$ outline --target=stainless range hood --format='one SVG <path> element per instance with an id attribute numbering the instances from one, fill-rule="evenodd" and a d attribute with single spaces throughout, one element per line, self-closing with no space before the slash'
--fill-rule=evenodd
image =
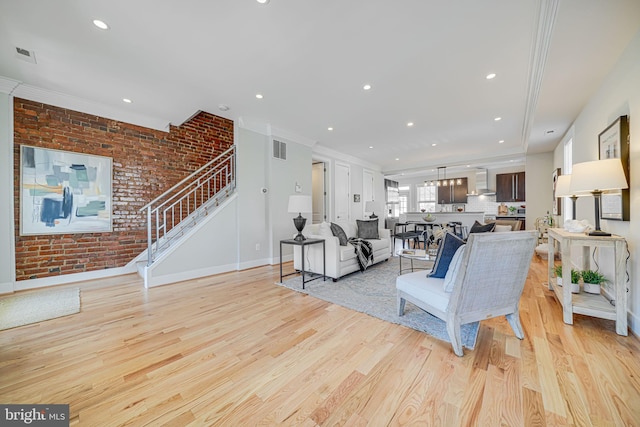
<path id="1" fill-rule="evenodd" d="M 467 195 L 469 196 L 478 195 L 495 195 L 495 190 L 490 189 L 488 182 L 488 173 L 486 169 L 476 169 L 476 183 L 475 190 L 471 190 Z"/>

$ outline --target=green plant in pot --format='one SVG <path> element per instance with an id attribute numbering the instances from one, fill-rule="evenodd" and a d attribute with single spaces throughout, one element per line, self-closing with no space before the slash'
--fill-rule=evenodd
<path id="1" fill-rule="evenodd" d="M 600 288 L 603 283 L 608 282 L 604 275 L 596 271 L 590 270 L 583 270 L 581 274 L 584 284 L 584 289 L 586 293 L 600 294 Z"/>
<path id="2" fill-rule="evenodd" d="M 581 275 L 580 271 L 571 268 L 571 293 L 579 293 L 580 289 L 580 285 L 579 283 Z M 562 265 L 557 265 L 554 269 L 557 279 L 557 284 L 562 287 Z"/>

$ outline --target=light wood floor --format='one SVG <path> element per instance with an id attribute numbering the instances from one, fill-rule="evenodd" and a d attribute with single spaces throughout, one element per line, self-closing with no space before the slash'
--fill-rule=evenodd
<path id="1" fill-rule="evenodd" d="M 576 315 L 574 327 L 562 323 L 560 307 L 545 286 L 546 263 L 534 259 L 520 309 L 526 339 L 516 340 L 505 319 L 482 321 L 476 349 L 456 358 L 449 344 L 402 326 L 395 325 L 274 285 L 278 274 L 277 266 L 237 272 L 146 290 L 138 277 L 133 275 L 81 284 L 81 314 L 0 332 L 0 403 L 69 403 L 72 426 L 207 425 L 232 426 L 277 425 L 313 426 L 317 425 L 532 426 L 640 426 L 640 340 L 616 335 L 613 322 Z"/>

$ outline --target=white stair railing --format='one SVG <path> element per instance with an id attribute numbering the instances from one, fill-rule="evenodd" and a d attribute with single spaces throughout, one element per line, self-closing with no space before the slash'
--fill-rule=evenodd
<path id="1" fill-rule="evenodd" d="M 161 252 L 182 235 L 184 230 L 194 224 L 198 217 L 207 213 L 207 209 L 211 206 L 217 206 L 221 200 L 229 196 L 235 188 L 235 145 L 178 183 L 139 210 L 146 211 L 147 221 L 147 239 L 148 255 L 147 266 L 150 266 Z"/>

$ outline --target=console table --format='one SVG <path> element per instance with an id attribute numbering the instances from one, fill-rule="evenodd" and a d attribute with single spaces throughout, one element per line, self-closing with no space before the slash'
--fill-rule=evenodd
<path id="1" fill-rule="evenodd" d="M 286 239 L 280 241 L 280 281 L 282 284 L 282 278 L 297 273 L 297 272 L 290 273 L 283 276 L 282 271 L 282 250 L 283 244 L 287 244 L 301 247 L 301 265 L 302 287 L 303 290 L 306 283 L 318 279 L 322 277 L 324 282 L 326 279 L 326 264 L 325 243 L 325 239 L 318 239 L 308 238 L 304 240 Z M 322 276 L 318 276 L 308 280 L 305 279 L 305 246 L 313 245 L 314 244 L 322 244 L 323 256 L 323 272 Z"/>
<path id="2" fill-rule="evenodd" d="M 556 297 L 563 307 L 563 319 L 566 324 L 573 324 L 573 313 L 612 320 L 616 321 L 616 331 L 618 335 L 628 336 L 627 315 L 627 291 L 625 285 L 625 239 L 620 236 L 592 236 L 582 233 L 572 233 L 560 228 L 549 228 L 547 232 L 548 238 L 548 288 L 554 291 Z M 571 246 L 582 246 L 582 270 L 589 269 L 591 247 L 608 247 L 613 248 L 615 261 L 614 278 L 612 278 L 614 305 L 604 296 L 584 293 L 572 294 L 570 285 L 558 286 L 553 280 L 555 240 L 559 243 L 562 261 L 562 271 L 567 273 L 568 278 L 572 267 Z"/>

